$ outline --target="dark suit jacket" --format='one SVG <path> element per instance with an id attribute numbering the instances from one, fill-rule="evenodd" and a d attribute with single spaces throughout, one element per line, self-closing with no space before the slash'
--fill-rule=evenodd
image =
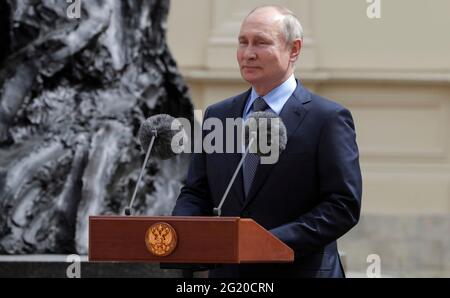
<path id="1" fill-rule="evenodd" d="M 277 163 L 269 165 L 259 164 L 248 198 L 244 198 L 242 170 L 239 174 L 222 208 L 222 216 L 248 217 L 253 219 L 289 246 L 295 251 L 295 262 L 291 264 L 276 264 L 224 265 L 210 271 L 210 277 L 340 277 L 344 275 L 337 249 L 336 240 L 348 231 L 358 222 L 360 214 L 362 186 L 358 151 L 353 120 L 350 112 L 340 105 L 310 92 L 297 81 L 297 88 L 282 109 L 280 115 L 287 129 L 288 140 L 286 148 L 281 154 Z M 217 206 L 241 158 L 241 153 L 199 153 L 193 154 L 186 183 L 181 190 L 172 215 L 212 215 L 213 208 Z M 225 118 L 235 118 L 242 117 L 244 106 L 249 95 L 249 91 L 210 106 L 205 113 L 205 118 L 216 117 L 225 122 Z"/>

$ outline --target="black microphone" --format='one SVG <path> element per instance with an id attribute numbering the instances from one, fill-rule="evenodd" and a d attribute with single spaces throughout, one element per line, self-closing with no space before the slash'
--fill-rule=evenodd
<path id="1" fill-rule="evenodd" d="M 281 118 L 273 112 L 268 111 L 252 112 L 245 123 L 244 131 L 245 133 L 245 151 L 233 175 L 221 200 L 218 207 L 214 208 L 213 211 L 215 216 L 221 216 L 221 209 L 238 173 L 241 168 L 246 157 L 250 150 L 260 156 L 265 157 L 271 153 L 267 148 L 263 148 L 263 145 L 278 149 L 278 156 L 286 148 L 287 140 L 287 130 Z M 268 143 L 264 144 L 260 140 L 264 140 Z"/>
<path id="2" fill-rule="evenodd" d="M 137 192 L 139 184 L 141 180 L 152 149 L 153 149 L 153 154 L 157 157 L 164 160 L 171 158 L 183 150 L 184 142 L 185 138 L 180 138 L 178 143 L 173 143 L 172 140 L 175 135 L 181 132 L 185 135 L 184 129 L 181 123 L 173 117 L 167 114 L 157 114 L 146 119 L 141 125 L 139 132 L 139 138 L 142 149 L 146 152 L 146 154 L 139 177 L 136 184 L 134 192 L 129 204 L 124 211 L 125 215 L 130 216 L 132 208 Z"/>

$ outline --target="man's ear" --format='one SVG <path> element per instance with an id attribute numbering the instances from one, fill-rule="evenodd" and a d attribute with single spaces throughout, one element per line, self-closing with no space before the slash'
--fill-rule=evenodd
<path id="1" fill-rule="evenodd" d="M 301 39 L 298 39 L 294 40 L 291 47 L 290 60 L 293 63 L 297 60 L 301 50 L 302 45 L 302 41 Z"/>

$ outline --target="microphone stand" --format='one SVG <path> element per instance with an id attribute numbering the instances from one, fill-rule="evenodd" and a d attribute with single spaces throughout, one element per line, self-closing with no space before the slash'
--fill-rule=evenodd
<path id="1" fill-rule="evenodd" d="M 152 133 L 152 137 L 146 154 L 144 162 L 141 169 L 139 177 L 137 181 L 133 195 L 131 200 L 129 206 L 125 208 L 124 212 L 126 216 L 130 216 L 131 214 L 132 205 L 133 205 L 137 192 L 139 184 L 142 178 L 144 171 L 145 168 L 149 158 L 152 147 L 153 147 L 154 141 L 157 136 L 157 130 L 153 129 L 151 133 Z"/>
<path id="2" fill-rule="evenodd" d="M 219 207 L 213 208 L 213 212 L 215 216 L 221 216 L 221 209 L 228 194 L 241 167 L 249 151 L 249 150 L 253 143 L 256 138 L 256 134 L 255 132 L 251 132 L 252 137 L 250 138 L 249 143 L 244 154 L 241 159 L 239 163 L 225 192 L 218 206 Z"/>

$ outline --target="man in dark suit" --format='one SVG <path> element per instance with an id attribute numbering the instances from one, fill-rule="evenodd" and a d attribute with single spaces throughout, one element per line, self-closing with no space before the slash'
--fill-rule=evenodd
<path id="1" fill-rule="evenodd" d="M 237 57 L 242 77 L 252 85 L 250 90 L 210 106 L 205 113 L 205 119 L 214 117 L 225 123 L 226 118 L 247 118 L 248 114 L 256 110 L 272 111 L 280 116 L 287 129 L 287 145 L 275 164 L 257 164 L 256 171 L 252 171 L 249 154 L 222 208 L 222 216 L 236 216 L 252 218 L 295 251 L 295 261 L 291 264 L 258 264 L 222 265 L 210 271 L 210 277 L 343 277 L 344 273 L 338 253 L 336 240 L 348 231 L 358 222 L 360 213 L 362 186 L 358 151 L 353 120 L 349 111 L 340 105 L 310 92 L 293 76 L 294 64 L 300 53 L 303 32 L 299 21 L 288 9 L 275 6 L 265 6 L 253 10 L 245 19 L 240 30 Z M 181 191 L 172 215 L 212 215 L 220 200 L 241 157 L 241 153 L 209 153 L 193 153 L 186 184 Z"/>

